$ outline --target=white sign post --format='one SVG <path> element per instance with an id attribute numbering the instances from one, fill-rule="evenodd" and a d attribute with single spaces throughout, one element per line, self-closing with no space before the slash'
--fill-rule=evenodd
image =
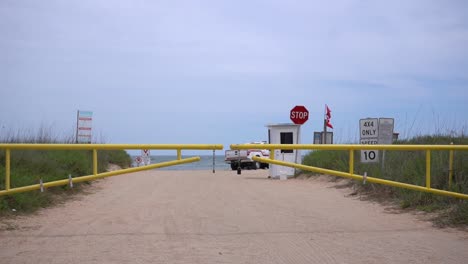
<path id="1" fill-rule="evenodd" d="M 379 121 L 379 136 L 378 140 L 379 144 L 391 144 L 393 143 L 394 123 L 394 119 L 392 118 L 380 118 Z M 384 168 L 385 158 L 385 149 L 382 154 L 382 159 L 381 166 L 382 164 L 382 169 Z"/>
<path id="2" fill-rule="evenodd" d="M 138 168 L 142 162 L 142 160 L 141 156 L 137 156 L 135 159 L 135 162 L 137 165 Z"/>
<path id="3" fill-rule="evenodd" d="M 82 111 L 78 110 L 77 114 L 77 118 L 76 139 L 76 143 L 87 143 L 87 144 L 91 143 L 92 135 L 92 118 L 93 112 L 89 111 Z"/>
<path id="4" fill-rule="evenodd" d="M 377 144 L 393 144 L 394 118 L 368 118 L 366 119 L 360 119 L 360 144 L 376 145 Z M 364 163 L 379 162 L 379 150 L 361 150 L 361 162 Z M 383 153 L 383 161 L 385 158 L 385 150 Z"/>
<path id="5" fill-rule="evenodd" d="M 143 165 L 147 165 L 151 164 L 150 155 L 150 150 L 148 149 L 143 149 L 141 152 L 142 161 Z"/>
<path id="6" fill-rule="evenodd" d="M 375 118 L 369 118 L 365 119 L 360 119 L 360 144 L 366 144 L 373 145 L 378 144 L 379 134 L 379 119 Z M 361 150 L 361 163 L 368 163 L 379 162 L 379 150 Z"/>

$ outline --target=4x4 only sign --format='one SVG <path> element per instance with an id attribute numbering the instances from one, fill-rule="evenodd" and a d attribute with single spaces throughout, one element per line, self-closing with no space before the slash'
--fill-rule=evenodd
<path id="1" fill-rule="evenodd" d="M 379 118 L 368 118 L 366 119 L 360 119 L 360 144 L 374 145 L 378 144 L 379 134 Z M 361 150 L 361 163 L 379 162 L 379 154 L 378 150 Z"/>

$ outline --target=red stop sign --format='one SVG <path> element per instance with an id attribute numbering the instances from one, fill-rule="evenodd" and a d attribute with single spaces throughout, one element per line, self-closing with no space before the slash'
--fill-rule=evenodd
<path id="1" fill-rule="evenodd" d="M 290 112 L 290 119 L 296 124 L 302 125 L 303 124 L 308 120 L 309 114 L 308 110 L 303 106 L 295 106 Z"/>

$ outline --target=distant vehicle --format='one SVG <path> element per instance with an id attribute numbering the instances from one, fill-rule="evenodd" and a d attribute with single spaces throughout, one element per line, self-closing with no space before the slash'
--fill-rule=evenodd
<path id="1" fill-rule="evenodd" d="M 248 150 L 225 150 L 225 162 L 230 165 L 232 170 L 236 170 L 240 167 L 242 169 L 264 169 L 269 168 L 269 163 L 261 163 L 257 162 L 252 159 L 254 156 L 264 158 L 269 158 L 270 151 L 266 149 L 250 149 Z M 246 144 L 266 144 L 266 141 L 262 141 L 260 142 L 251 142 Z"/>

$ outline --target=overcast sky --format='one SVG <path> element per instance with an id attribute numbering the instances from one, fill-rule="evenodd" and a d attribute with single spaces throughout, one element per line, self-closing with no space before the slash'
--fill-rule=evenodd
<path id="1" fill-rule="evenodd" d="M 73 0 L 0 0 L 0 131 L 4 136 L 8 131 L 35 130 L 42 126 L 52 128 L 55 134 L 73 136 L 77 110 L 94 111 L 93 121 L 95 140 L 113 143 L 217 143 L 226 145 L 267 139 L 266 124 L 290 122 L 289 111 L 296 105 L 306 105 L 311 117 L 303 127 L 303 143 L 313 143 L 313 132 L 323 129 L 324 104 L 331 108 L 336 143 L 355 142 L 359 137 L 359 119 L 367 117 L 395 117 L 396 131 L 403 137 L 440 132 L 468 131 L 468 1 L 395 0 L 391 1 L 322 1 L 300 0 L 296 1 L 250 0 L 223 1 Z"/>

